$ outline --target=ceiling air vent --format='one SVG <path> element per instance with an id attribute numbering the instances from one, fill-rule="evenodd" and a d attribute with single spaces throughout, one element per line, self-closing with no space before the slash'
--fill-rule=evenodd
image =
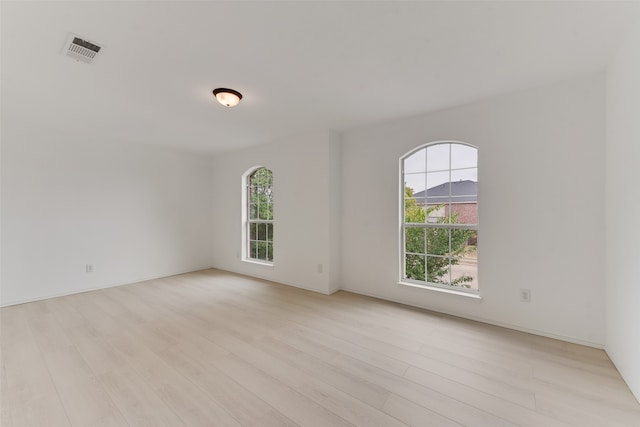
<path id="1" fill-rule="evenodd" d="M 89 64 L 93 62 L 96 56 L 102 47 L 79 37 L 70 33 L 63 49 L 63 53 L 72 58 L 78 61 L 81 61 Z"/>

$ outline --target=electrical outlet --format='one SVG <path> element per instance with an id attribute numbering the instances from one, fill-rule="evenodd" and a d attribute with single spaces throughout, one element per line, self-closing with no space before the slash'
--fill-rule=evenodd
<path id="1" fill-rule="evenodd" d="M 318 272 L 319 273 L 323 273 L 323 264 L 318 264 L 317 268 Z"/>
<path id="2" fill-rule="evenodd" d="M 88 273 L 92 273 L 93 271 L 93 264 L 86 264 L 86 272 Z"/>
<path id="3" fill-rule="evenodd" d="M 520 289 L 520 301 L 523 302 L 530 303 L 531 301 L 531 291 L 528 289 Z"/>

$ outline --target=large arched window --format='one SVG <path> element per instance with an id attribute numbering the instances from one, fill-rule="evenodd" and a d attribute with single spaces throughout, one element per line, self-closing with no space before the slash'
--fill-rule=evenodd
<path id="1" fill-rule="evenodd" d="M 246 178 L 246 189 L 245 250 L 245 260 L 272 263 L 274 258 L 273 237 L 274 224 L 273 223 L 273 176 L 272 171 L 264 167 L 260 167 L 249 174 Z"/>
<path id="2" fill-rule="evenodd" d="M 434 143 L 420 147 L 401 158 L 401 209 L 402 213 L 401 236 L 401 282 L 473 291 L 478 291 L 478 262 L 477 255 L 478 233 L 478 149 L 465 143 L 447 141 Z"/>

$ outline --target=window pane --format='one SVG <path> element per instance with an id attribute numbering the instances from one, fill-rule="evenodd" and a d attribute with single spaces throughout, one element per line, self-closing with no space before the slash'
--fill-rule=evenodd
<path id="1" fill-rule="evenodd" d="M 249 224 L 250 235 L 249 240 L 257 240 L 257 230 L 258 224 L 252 223 Z"/>
<path id="2" fill-rule="evenodd" d="M 468 245 L 474 234 L 475 230 L 461 229 L 450 229 L 451 247 L 451 256 L 464 256 L 464 254 L 467 250 Z"/>
<path id="3" fill-rule="evenodd" d="M 457 258 L 452 258 L 451 263 L 451 285 L 454 286 L 474 289 L 478 290 L 477 271 L 477 259 Z"/>
<path id="4" fill-rule="evenodd" d="M 405 186 L 413 190 L 409 193 L 416 197 L 424 197 L 424 193 L 426 182 L 426 174 L 422 173 L 415 173 L 411 174 L 404 174 L 404 180 Z"/>
<path id="5" fill-rule="evenodd" d="M 464 249 L 460 254 L 460 256 L 468 259 L 477 260 L 477 254 L 478 230 L 469 230 L 469 237 L 466 242 L 466 245 Z"/>
<path id="6" fill-rule="evenodd" d="M 419 254 L 425 254 L 426 244 L 425 237 L 426 239 L 426 229 L 422 228 L 408 227 L 405 230 L 405 248 L 406 252 L 414 253 Z"/>
<path id="7" fill-rule="evenodd" d="M 405 258 L 405 274 L 406 278 L 414 280 L 425 281 L 425 257 L 422 255 L 407 254 Z"/>
<path id="8" fill-rule="evenodd" d="M 423 148 L 410 156 L 404 160 L 404 174 L 419 172 L 426 172 L 426 159 L 425 157 L 426 153 L 426 149 Z"/>
<path id="9" fill-rule="evenodd" d="M 255 258 L 262 260 L 267 260 L 266 251 L 266 247 L 267 243 L 263 242 L 258 242 L 256 243 L 257 247 L 257 257 Z"/>
<path id="10" fill-rule="evenodd" d="M 263 192 L 266 198 L 269 202 L 270 203 L 272 203 L 272 199 L 273 191 L 272 193 L 272 188 L 269 184 L 269 186 L 264 187 Z"/>
<path id="11" fill-rule="evenodd" d="M 264 175 L 264 185 L 267 186 L 272 186 L 273 182 L 273 175 L 271 170 L 264 168 L 263 167 Z"/>
<path id="12" fill-rule="evenodd" d="M 425 204 L 425 198 L 405 198 L 405 222 L 410 223 L 423 223 L 425 220 L 425 212 L 424 208 Z"/>
<path id="13" fill-rule="evenodd" d="M 258 205 L 251 203 L 249 208 L 250 212 L 250 216 L 248 217 L 251 219 L 258 219 L 257 206 Z"/>
<path id="14" fill-rule="evenodd" d="M 427 228 L 427 243 L 426 241 L 427 254 L 432 255 L 437 255 L 448 256 L 450 252 L 450 230 L 442 228 Z"/>
<path id="15" fill-rule="evenodd" d="M 451 169 L 473 167 L 477 167 L 477 149 L 466 145 L 460 144 L 451 144 Z"/>
<path id="16" fill-rule="evenodd" d="M 478 219 L 477 202 L 469 202 L 467 203 L 453 203 L 450 208 L 451 218 L 451 223 L 474 225 L 478 223 Z"/>
<path id="17" fill-rule="evenodd" d="M 267 224 L 263 223 L 259 223 L 258 225 L 257 223 L 257 228 L 258 232 L 257 237 L 258 235 L 257 240 L 262 241 L 266 241 Z"/>
<path id="18" fill-rule="evenodd" d="M 267 232 L 267 241 L 272 242 L 273 240 L 273 224 L 266 224 Z"/>
<path id="19" fill-rule="evenodd" d="M 444 172 L 432 172 L 427 174 L 426 181 L 427 193 L 427 197 L 445 198 L 449 196 L 449 188 L 448 184 L 450 175 L 448 170 Z"/>
<path id="20" fill-rule="evenodd" d="M 477 168 L 466 168 L 468 169 L 452 170 L 451 173 L 451 182 L 456 183 L 463 181 L 472 181 L 477 183 L 478 179 L 477 172 Z"/>
<path id="21" fill-rule="evenodd" d="M 443 223 L 446 216 L 448 212 L 447 204 L 443 203 L 430 203 L 432 204 L 427 204 L 426 209 L 426 222 L 431 224 L 438 223 Z"/>
<path id="22" fill-rule="evenodd" d="M 252 203 L 256 203 L 257 199 L 258 189 L 255 185 L 250 185 L 249 188 L 249 192 L 250 202 Z"/>
<path id="23" fill-rule="evenodd" d="M 449 156 L 450 144 L 438 144 L 427 147 L 427 171 L 449 170 Z"/>
<path id="24" fill-rule="evenodd" d="M 250 241 L 249 257 L 252 258 L 256 258 L 257 256 L 257 242 L 253 241 Z"/>
<path id="25" fill-rule="evenodd" d="M 427 282 L 434 283 L 449 284 L 450 280 L 450 266 L 448 257 L 441 257 L 427 256 L 426 260 Z"/>
<path id="26" fill-rule="evenodd" d="M 253 173 L 250 178 L 251 184 L 256 186 L 263 187 L 272 185 L 272 174 L 270 170 L 266 168 L 260 168 Z"/>
<path id="27" fill-rule="evenodd" d="M 267 261 L 273 261 L 273 245 L 270 243 L 268 243 L 267 246 Z"/>
<path id="28" fill-rule="evenodd" d="M 264 214 L 264 219 L 269 220 L 273 219 L 273 206 L 269 200 L 264 206 L 263 204 Z"/>

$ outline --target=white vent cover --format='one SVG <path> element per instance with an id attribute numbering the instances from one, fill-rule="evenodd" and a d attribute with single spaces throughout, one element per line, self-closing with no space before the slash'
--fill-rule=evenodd
<path id="1" fill-rule="evenodd" d="M 63 53 L 72 58 L 78 61 L 81 61 L 89 64 L 93 62 L 96 56 L 102 47 L 86 40 L 74 34 L 70 33 L 63 49 Z"/>

